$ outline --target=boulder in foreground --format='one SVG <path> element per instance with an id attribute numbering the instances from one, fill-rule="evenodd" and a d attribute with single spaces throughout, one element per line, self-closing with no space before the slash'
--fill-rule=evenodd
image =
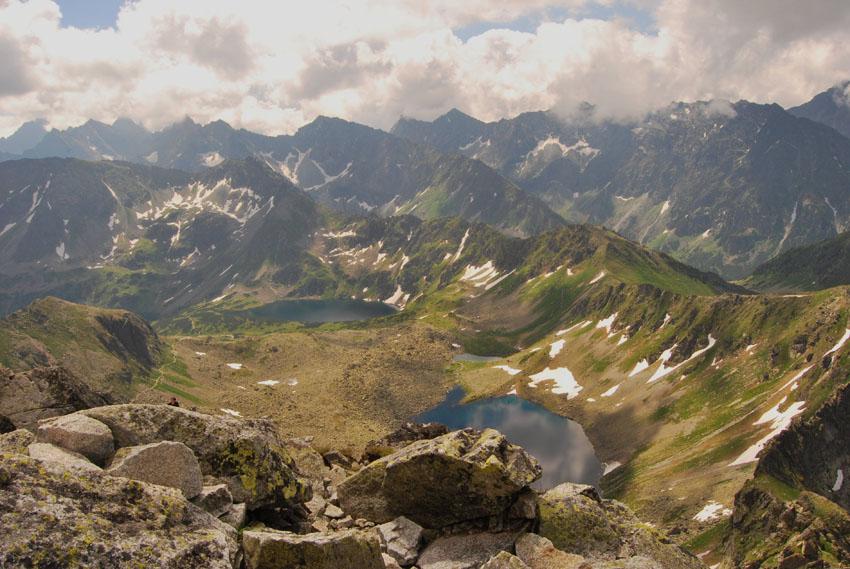
<path id="1" fill-rule="evenodd" d="M 111 475 L 124 477 L 179 489 L 188 500 L 199 495 L 203 489 L 203 479 L 198 462 L 191 449 L 179 442 L 164 441 L 157 443 L 119 449 L 107 471 Z"/>
<path id="2" fill-rule="evenodd" d="M 182 569 L 231 569 L 237 560 L 238 548 L 235 531 L 187 501 L 177 490 L 109 476 L 103 473 L 64 468 L 59 464 L 17 455 L 0 455 L 0 567 L 76 567 L 99 568 L 128 567 L 178 567 Z"/>
<path id="3" fill-rule="evenodd" d="M 189 447 L 197 457 L 203 475 L 214 477 L 227 484 L 234 502 L 245 502 L 249 510 L 267 506 L 280 507 L 297 504 L 310 500 L 311 488 L 296 475 L 293 461 L 285 451 L 275 427 L 271 422 L 259 419 L 245 419 L 208 415 L 180 408 L 163 405 L 124 404 L 97 408 L 79 412 L 109 425 L 118 447 L 138 446 L 163 441 L 178 441 Z"/>
<path id="4" fill-rule="evenodd" d="M 660 569 L 696 569 L 705 567 L 701 561 L 649 525 L 642 522 L 623 504 L 613 500 L 602 500 L 592 486 L 568 483 L 564 483 L 548 491 L 539 497 L 539 535 L 550 540 L 555 548 L 566 553 L 579 555 L 590 561 L 612 561 L 625 558 L 644 558 L 653 567 Z"/>
<path id="5" fill-rule="evenodd" d="M 109 428 L 101 422 L 86 416 L 75 413 L 42 422 L 38 427 L 37 438 L 39 442 L 51 443 L 84 456 L 94 463 L 102 465 L 107 458 L 115 451 L 113 436 Z"/>
<path id="6" fill-rule="evenodd" d="M 280 568 L 295 569 L 384 569 L 385 566 L 377 538 L 373 535 L 354 530 L 346 530 L 335 533 L 314 533 L 303 535 L 272 530 L 244 531 L 242 535 L 246 569 L 276 569 Z"/>
<path id="7" fill-rule="evenodd" d="M 418 441 L 390 455 L 373 462 L 343 482 L 338 489 L 340 505 L 345 512 L 355 518 L 363 518 L 376 523 L 386 523 L 401 515 L 427 528 L 441 528 L 458 522 L 502 514 L 512 506 L 518 492 L 541 476 L 541 468 L 535 459 L 519 447 L 509 444 L 503 435 L 492 429 L 481 431 L 468 428 L 428 440 Z"/>

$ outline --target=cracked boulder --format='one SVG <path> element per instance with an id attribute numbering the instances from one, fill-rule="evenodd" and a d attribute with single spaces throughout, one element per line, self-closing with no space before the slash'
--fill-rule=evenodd
<path id="1" fill-rule="evenodd" d="M 511 507 L 520 491 L 541 476 L 541 469 L 536 460 L 521 448 L 510 444 L 502 434 L 492 429 L 481 431 L 469 428 L 428 440 L 418 441 L 390 455 L 375 461 L 344 481 L 337 489 L 341 508 L 354 518 L 362 518 L 381 524 L 403 516 L 425 527 L 435 529 L 469 520 L 503 514 Z"/>
<path id="2" fill-rule="evenodd" d="M 273 530 L 244 531 L 242 535 L 246 569 L 275 569 L 283 567 L 290 569 L 384 569 L 385 567 L 378 540 L 375 536 L 355 530 L 326 533 L 314 533 L 303 535 Z"/>

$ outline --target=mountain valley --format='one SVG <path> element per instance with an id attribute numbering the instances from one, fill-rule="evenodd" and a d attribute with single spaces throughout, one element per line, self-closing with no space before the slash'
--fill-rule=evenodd
<path id="1" fill-rule="evenodd" d="M 623 501 L 657 534 L 665 532 L 711 567 L 831 567 L 850 558 L 846 540 L 848 489 L 841 484 L 850 456 L 841 448 L 825 463 L 810 455 L 800 466 L 787 458 L 828 432 L 842 441 L 841 413 L 850 366 L 850 281 L 843 273 L 850 202 L 850 140 L 831 128 L 772 106 L 742 103 L 678 103 L 633 125 L 593 122 L 589 115 L 569 120 L 546 111 L 486 124 L 455 110 L 430 123 L 402 118 L 391 134 L 336 119 L 320 118 L 291 136 L 266 137 L 217 122 L 202 126 L 188 120 L 153 134 L 127 120 L 38 134 L 37 125 L 0 145 L 5 157 L 31 156 L 0 162 L 0 388 L 0 415 L 34 416 L 15 385 L 42 386 L 66 378 L 80 400 L 131 404 L 145 410 L 176 396 L 182 404 L 219 417 L 271 419 L 280 437 L 358 461 L 364 448 L 440 402 L 455 385 L 463 386 L 466 401 L 513 394 L 580 423 L 606 470 L 598 485 L 605 498 Z M 277 301 L 355 299 L 390 304 L 393 313 L 368 320 L 323 323 L 276 320 L 249 312 Z M 463 354 L 491 356 L 491 362 L 456 359 Z"/>

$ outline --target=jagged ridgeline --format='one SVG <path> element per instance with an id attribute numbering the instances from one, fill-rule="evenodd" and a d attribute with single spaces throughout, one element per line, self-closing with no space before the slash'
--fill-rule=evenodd
<path id="1" fill-rule="evenodd" d="M 150 318 L 178 309 L 219 293 L 229 285 L 263 278 L 269 266 L 279 270 L 301 262 L 312 232 L 323 223 L 326 212 L 285 178 L 253 159 L 227 162 L 195 175 L 126 163 L 94 162 L 67 159 L 17 160 L 1 164 L 0 253 L 0 305 L 6 313 L 40 296 L 52 295 L 103 306 L 127 308 Z"/>
<path id="2" fill-rule="evenodd" d="M 777 105 L 718 102 L 676 103 L 628 123 L 599 120 L 591 105 L 568 117 L 550 112 L 534 112 L 488 124 L 454 110 L 430 123 L 402 118 L 391 134 L 339 119 L 321 117 L 288 136 L 266 136 L 233 128 L 221 121 L 202 126 L 187 119 L 154 134 L 124 118 L 111 125 L 91 121 L 79 127 L 45 133 L 42 125 L 31 123 L 0 144 L 0 158 L 65 156 L 93 160 L 120 160 L 196 172 L 219 165 L 226 159 L 257 158 L 310 194 L 320 204 L 350 213 L 413 214 L 422 217 L 454 215 L 488 224 L 509 235 L 528 236 L 564 225 L 564 220 L 605 225 L 642 244 L 668 252 L 680 260 L 728 279 L 742 279 L 761 263 L 786 250 L 836 235 L 850 224 L 850 201 L 845 190 L 850 182 L 850 140 L 846 136 L 847 110 L 840 102 L 846 88 L 844 84 L 819 95 L 808 104 L 786 111 Z"/>
<path id="3" fill-rule="evenodd" d="M 64 131 L 52 131 L 23 153 L 27 157 L 63 156 L 91 160 L 122 160 L 194 172 L 217 166 L 227 159 L 257 158 L 307 192 L 318 202 L 335 209 L 352 213 L 374 212 L 384 215 L 406 212 L 421 216 L 457 215 L 487 223 L 512 235 L 529 235 L 563 225 L 564 221 L 538 199 L 526 193 L 482 163 L 456 154 L 449 155 L 431 147 L 399 138 L 385 132 L 338 119 L 320 117 L 293 135 L 271 137 L 233 128 L 221 121 L 202 126 L 188 119 L 153 134 L 127 120 L 119 120 L 111 126 L 95 121 Z"/>
<path id="4" fill-rule="evenodd" d="M 492 123 L 483 123 L 454 110 L 430 123 L 403 118 L 391 132 L 448 152 L 457 152 L 480 160 L 533 195 L 538 196 L 566 219 L 605 225 L 642 244 L 668 252 L 688 264 L 717 272 L 728 279 L 742 278 L 760 263 L 787 249 L 832 236 L 846 228 L 850 217 L 850 197 L 846 191 L 850 180 L 850 140 L 827 126 L 793 116 L 777 105 L 761 105 L 742 101 L 734 104 L 715 102 L 677 103 L 629 124 L 595 120 L 591 106 L 575 116 L 565 117 L 552 112 L 533 112 Z"/>

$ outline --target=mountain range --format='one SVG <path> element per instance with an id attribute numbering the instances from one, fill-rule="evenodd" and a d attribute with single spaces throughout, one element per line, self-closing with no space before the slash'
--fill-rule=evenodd
<path id="1" fill-rule="evenodd" d="M 844 86 L 838 86 L 787 112 L 777 105 L 719 102 L 676 103 L 630 123 L 597 120 L 590 104 L 570 117 L 551 112 L 530 113 L 488 124 L 453 110 L 431 122 L 401 119 L 389 133 L 345 121 L 320 117 L 291 136 L 268 136 L 234 129 L 222 121 L 199 126 L 188 118 L 154 134 L 124 118 L 109 125 L 92 120 L 79 127 L 46 132 L 41 122 L 28 123 L 0 144 L 0 159 L 59 156 L 93 160 L 121 160 L 196 173 L 229 159 L 257 158 L 284 176 L 322 205 L 348 213 L 411 214 L 424 218 L 453 215 L 488 224 L 509 235 L 529 236 L 573 222 L 588 222 L 610 228 L 637 242 L 667 252 L 684 262 L 733 280 L 745 277 L 761 263 L 786 250 L 837 235 L 850 224 L 850 202 L 844 189 L 850 182 L 850 140 L 841 131 L 841 117 L 849 112 L 842 102 Z"/>
<path id="2" fill-rule="evenodd" d="M 529 113 L 486 125 L 454 111 L 430 123 L 402 119 L 393 129 L 394 134 L 482 160 L 528 192 L 539 197 L 566 219 L 605 225 L 638 242 L 669 253 L 690 264 L 734 280 L 743 277 L 762 262 L 791 247 L 833 236 L 847 227 L 850 204 L 846 190 L 850 181 L 850 139 L 823 125 L 794 117 L 776 105 L 759 105 L 742 101 L 731 105 L 718 102 L 677 103 L 631 124 L 592 121 L 592 108 L 580 117 L 564 117 L 552 112 Z"/>

